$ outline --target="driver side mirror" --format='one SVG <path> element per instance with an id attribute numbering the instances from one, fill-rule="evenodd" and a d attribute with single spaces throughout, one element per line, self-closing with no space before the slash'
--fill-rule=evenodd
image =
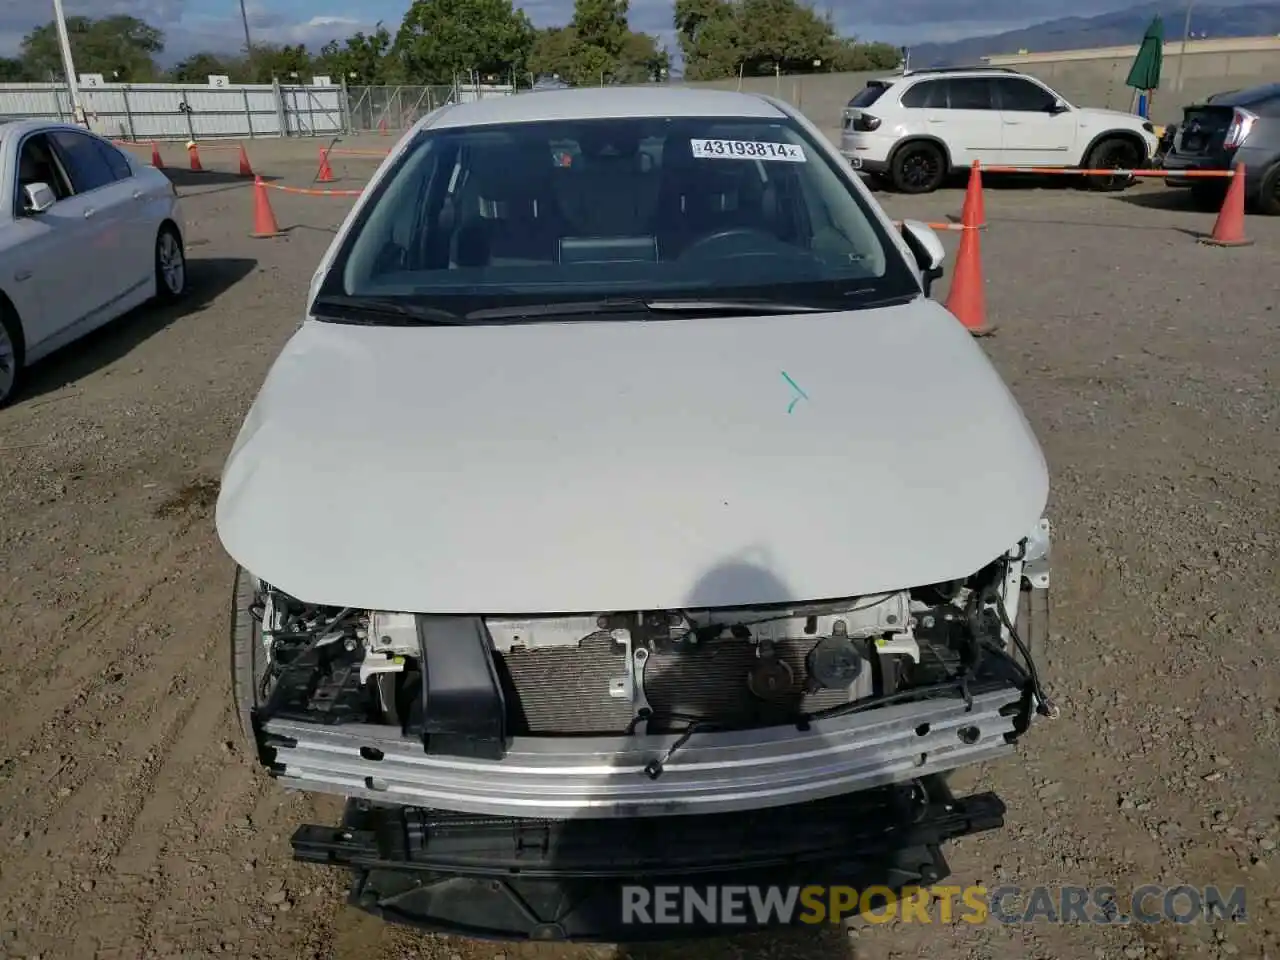
<path id="1" fill-rule="evenodd" d="M 923 290 L 926 296 L 930 295 L 932 283 L 943 276 L 943 264 L 945 260 L 945 251 L 935 231 L 923 222 L 912 220 L 903 220 L 901 231 L 904 240 L 922 274 Z"/>
<path id="2" fill-rule="evenodd" d="M 1053 115 L 1057 115 L 1066 112 L 1070 109 L 1066 102 L 1060 98 L 1054 100 L 1048 108 L 1048 112 Z"/>
<path id="3" fill-rule="evenodd" d="M 50 209 L 56 202 L 56 197 L 51 187 L 45 183 L 30 183 L 23 186 L 23 206 L 24 212 L 38 215 Z"/>

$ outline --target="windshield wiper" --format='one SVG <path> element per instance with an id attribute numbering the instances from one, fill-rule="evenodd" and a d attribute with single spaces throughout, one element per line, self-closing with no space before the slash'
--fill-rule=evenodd
<path id="1" fill-rule="evenodd" d="M 851 301 L 843 306 L 843 310 L 860 310 L 907 304 L 922 296 L 921 291 L 917 289 L 909 292 L 865 300 L 854 299 L 864 295 L 867 291 L 854 291 L 846 295 Z"/>
<path id="2" fill-rule="evenodd" d="M 713 299 L 709 298 L 653 299 L 615 297 L 595 300 L 537 303 L 518 306 L 483 309 L 467 313 L 464 319 L 477 322 L 542 318 L 566 318 L 595 316 L 611 314 L 663 314 L 675 316 L 704 314 L 743 315 L 787 314 L 809 312 L 831 312 L 839 308 L 787 303 L 764 298 L 750 299 Z"/>
<path id="3" fill-rule="evenodd" d="M 804 313 L 830 313 L 849 308 L 834 304 L 792 303 L 764 298 L 723 299 L 713 298 L 646 299 L 635 297 L 612 297 L 593 300 L 536 303 L 480 309 L 461 314 L 399 298 L 329 295 L 316 298 L 311 312 L 319 318 L 345 323 L 375 325 L 460 325 L 547 319 L 585 319 L 602 315 L 687 316 L 781 315 Z"/>
<path id="4" fill-rule="evenodd" d="M 648 305 L 642 298 L 620 298 L 559 302 L 538 302 L 515 306 L 509 306 L 481 309 L 468 312 L 465 316 L 465 320 L 479 322 L 513 320 L 554 317 L 567 317 L 619 313 L 648 313 Z"/>
<path id="5" fill-rule="evenodd" d="M 822 312 L 838 312 L 838 307 L 790 303 L 762 298 L 738 299 L 707 299 L 691 298 L 685 299 L 652 300 L 647 302 L 648 307 L 655 312 L 687 313 L 704 312 L 718 312 L 762 314 L 784 314 Z"/>
<path id="6" fill-rule="evenodd" d="M 312 305 L 312 316 L 344 323 L 371 325 L 457 325 L 465 323 L 463 317 L 451 311 L 394 298 L 331 295 L 318 297 Z"/>

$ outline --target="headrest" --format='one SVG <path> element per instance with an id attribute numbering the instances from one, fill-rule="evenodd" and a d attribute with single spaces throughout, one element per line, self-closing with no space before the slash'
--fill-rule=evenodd
<path id="1" fill-rule="evenodd" d="M 747 182 L 745 177 L 750 175 L 748 164 L 732 161 L 704 160 L 684 179 L 686 196 L 693 205 L 719 212 L 727 212 L 738 208 L 740 197 Z"/>
<path id="2" fill-rule="evenodd" d="M 622 160 L 634 157 L 639 150 L 639 137 L 632 131 L 620 124 L 591 123 L 582 128 L 578 138 L 580 147 L 584 155 L 593 161 L 604 160 Z"/>
<path id="3" fill-rule="evenodd" d="M 507 219 L 516 207 L 531 207 L 537 195 L 537 178 L 545 173 L 550 161 L 544 151 L 535 155 L 514 145 L 495 145 L 476 150 L 472 153 L 469 166 L 467 192 L 481 200 L 481 216 L 487 219 Z"/>

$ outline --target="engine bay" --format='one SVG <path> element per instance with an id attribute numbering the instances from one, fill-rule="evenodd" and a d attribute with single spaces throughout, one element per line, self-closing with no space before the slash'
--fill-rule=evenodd
<path id="1" fill-rule="evenodd" d="M 304 603 L 260 581 L 251 580 L 256 714 L 321 724 L 363 723 L 393 727 L 410 736 L 446 735 L 498 742 L 520 736 L 561 737 L 676 733 L 694 728 L 750 729 L 788 724 L 957 689 L 992 678 L 1022 686 L 1035 680 L 1028 650 L 1020 663 L 1013 650 L 1019 594 L 1027 591 L 1021 558 L 1003 557 L 969 579 L 883 594 L 819 602 L 750 608 L 638 611 L 559 616 L 438 618 L 418 614 L 334 608 Z"/>

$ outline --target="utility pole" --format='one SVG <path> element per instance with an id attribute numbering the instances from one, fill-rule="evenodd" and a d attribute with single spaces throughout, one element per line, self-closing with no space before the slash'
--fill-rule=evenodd
<path id="1" fill-rule="evenodd" d="M 81 126 L 87 126 L 86 116 L 80 99 L 77 73 L 75 69 L 63 7 L 62 0 L 53 0 L 56 27 L 66 81 L 71 100 L 74 121 Z"/>
<path id="2" fill-rule="evenodd" d="M 246 59 L 252 60 L 252 49 L 249 25 L 246 9 L 245 0 L 239 0 L 240 11 L 242 20 L 245 42 Z"/>
<path id="3" fill-rule="evenodd" d="M 1191 20 L 1194 0 L 1188 0 L 1185 13 L 1184 26 L 1175 80 L 1175 88 L 1179 93 L 1182 89 L 1183 69 L 1187 52 L 1187 45 L 1190 32 Z"/>

